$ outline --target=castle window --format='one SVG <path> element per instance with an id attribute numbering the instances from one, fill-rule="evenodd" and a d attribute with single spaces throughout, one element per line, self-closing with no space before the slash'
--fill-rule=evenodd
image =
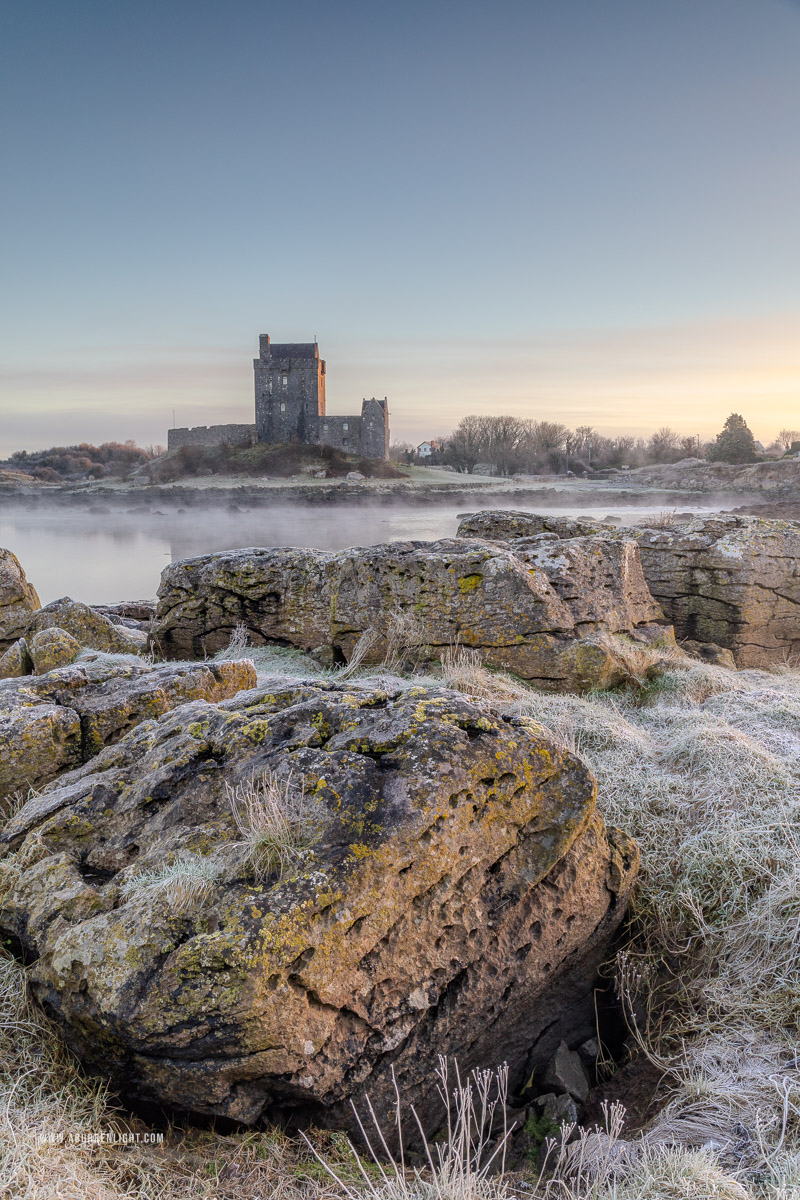
<path id="1" fill-rule="evenodd" d="M 285 388 L 288 384 L 288 376 L 283 374 L 282 379 L 282 384 Z"/>
<path id="2" fill-rule="evenodd" d="M 348 426 L 347 422 L 345 422 L 342 427 L 343 431 L 347 431 L 348 430 Z"/>
<path id="3" fill-rule="evenodd" d="M 281 402 L 280 409 L 281 412 L 285 412 L 286 408 L 286 404 Z"/>

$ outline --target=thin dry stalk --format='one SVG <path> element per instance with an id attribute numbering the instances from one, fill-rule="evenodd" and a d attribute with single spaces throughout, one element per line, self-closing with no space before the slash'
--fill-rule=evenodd
<path id="1" fill-rule="evenodd" d="M 225 652 L 226 657 L 231 657 L 238 656 L 250 646 L 250 632 L 247 626 L 244 622 L 239 622 L 232 630 L 227 648 Z"/>
<path id="2" fill-rule="evenodd" d="M 508 1086 L 508 1068 L 504 1065 L 497 1071 L 476 1071 L 463 1081 L 456 1064 L 452 1086 L 447 1061 L 440 1055 L 437 1073 L 437 1089 L 444 1106 L 444 1128 L 441 1139 L 432 1145 L 414 1107 L 409 1109 L 422 1143 L 428 1170 L 406 1168 L 401 1096 L 395 1079 L 394 1138 L 387 1136 L 369 1098 L 365 1097 L 369 1121 L 364 1121 L 353 1104 L 353 1110 L 370 1158 L 364 1160 L 347 1141 L 360 1170 L 362 1184 L 359 1188 L 348 1184 L 325 1157 L 305 1138 L 311 1153 L 350 1200 L 363 1200 L 366 1193 L 372 1200 L 504 1200 L 511 1195 L 510 1182 L 504 1177 L 506 1149 L 513 1127 L 508 1127 L 505 1117 Z M 498 1108 L 502 1116 L 502 1132 L 492 1133 Z M 399 1151 L 393 1154 L 389 1146 L 390 1139 L 396 1142 Z"/>

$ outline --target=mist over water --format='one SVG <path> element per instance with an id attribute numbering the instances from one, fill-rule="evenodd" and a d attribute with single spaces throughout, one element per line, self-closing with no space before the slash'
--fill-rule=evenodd
<path id="1" fill-rule="evenodd" d="M 14 509 L 0 516 L 0 545 L 15 552 L 44 604 L 65 595 L 95 604 L 154 598 L 162 571 L 171 561 L 215 551 L 252 546 L 300 546 L 331 550 L 409 539 L 431 540 L 455 536 L 459 513 L 470 510 L 470 505 L 412 505 L 400 502 L 389 506 L 302 505 L 236 510 L 229 506 L 195 508 L 186 512 L 103 513 L 59 508 L 30 510 Z M 627 521 L 639 521 L 663 511 L 663 504 L 654 508 L 612 506 L 599 495 L 599 504 L 575 508 L 503 504 L 524 511 L 605 517 L 611 513 Z M 705 499 L 704 507 L 692 506 L 697 514 L 718 510 Z M 472 509 L 492 506 L 477 499 Z"/>

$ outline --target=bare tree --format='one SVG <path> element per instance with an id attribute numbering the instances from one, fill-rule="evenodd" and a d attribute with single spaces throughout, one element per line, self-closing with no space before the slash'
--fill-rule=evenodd
<path id="1" fill-rule="evenodd" d="M 686 457 L 703 458 L 703 446 L 700 439 L 696 434 L 680 438 L 679 447 L 682 454 Z"/>
<path id="2" fill-rule="evenodd" d="M 462 473 L 471 473 L 482 456 L 485 439 L 485 418 L 474 415 L 463 417 L 448 441 L 445 452 L 445 460 Z"/>
<path id="3" fill-rule="evenodd" d="M 561 465 L 569 432 L 563 424 L 547 421 L 525 421 L 520 446 L 521 456 L 527 469 L 533 471 L 557 471 Z"/>
<path id="4" fill-rule="evenodd" d="M 520 466 L 520 452 L 525 430 L 525 422 L 508 414 L 487 419 L 489 438 L 488 452 L 489 460 L 499 474 L 506 476 L 514 473 Z"/>
<path id="5" fill-rule="evenodd" d="M 678 434 L 669 427 L 662 427 L 650 437 L 648 444 L 648 451 L 651 459 L 657 463 L 675 461 L 680 439 Z"/>

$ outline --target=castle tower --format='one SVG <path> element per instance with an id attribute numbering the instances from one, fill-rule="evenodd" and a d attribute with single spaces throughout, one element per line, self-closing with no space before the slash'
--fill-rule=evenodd
<path id="1" fill-rule="evenodd" d="M 380 400 L 374 398 L 363 401 L 360 433 L 361 453 L 368 457 L 378 459 L 388 459 L 390 439 L 389 424 L 388 399 Z"/>
<path id="2" fill-rule="evenodd" d="M 256 429 L 259 442 L 283 443 L 297 440 L 303 443 L 316 443 L 319 437 L 320 418 L 325 415 L 325 361 L 320 358 L 316 342 L 271 344 L 269 335 L 260 335 L 260 357 L 254 360 Z"/>

